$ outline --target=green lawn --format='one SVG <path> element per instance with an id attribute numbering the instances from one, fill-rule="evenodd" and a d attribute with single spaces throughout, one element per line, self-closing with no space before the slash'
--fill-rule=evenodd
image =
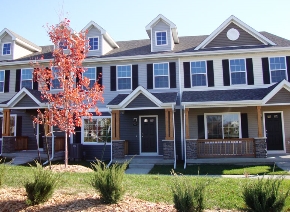
<path id="1" fill-rule="evenodd" d="M 206 208 L 217 209 L 217 208 L 230 209 L 244 209 L 244 203 L 241 195 L 243 186 L 250 180 L 255 180 L 253 179 L 247 179 L 213 178 L 197 176 L 177 176 L 187 178 L 193 183 L 196 181 L 205 181 L 210 182 L 206 188 L 205 200 L 206 202 Z M 126 175 L 125 178 L 124 185 L 127 191 L 127 195 L 149 201 L 156 202 L 163 202 L 173 204 L 171 191 L 171 187 L 174 183 L 176 176 L 166 175 Z M 91 178 L 93 173 L 63 173 L 61 179 L 62 180 L 57 189 L 68 194 L 75 194 L 81 192 L 89 192 L 93 194 L 96 191 L 88 184 Z M 4 187 L 23 187 L 23 183 L 28 179 L 31 179 L 33 175 L 32 168 L 25 166 L 9 166 L 4 180 Z M 284 180 L 282 185 L 281 192 L 283 192 L 290 187 L 290 180 Z M 290 199 L 288 199 L 286 209 L 290 209 Z"/>
<path id="2" fill-rule="evenodd" d="M 281 169 L 273 164 L 269 165 L 227 165 L 229 164 L 223 165 L 222 164 L 208 165 L 204 164 L 200 165 L 187 165 L 186 169 L 183 168 L 183 164 L 178 164 L 175 170 L 175 172 L 180 173 L 186 175 L 265 175 L 288 175 L 288 172 Z M 151 171 L 150 170 L 150 174 L 161 174 L 170 175 L 171 171 L 174 167 L 171 165 L 155 165 Z"/>

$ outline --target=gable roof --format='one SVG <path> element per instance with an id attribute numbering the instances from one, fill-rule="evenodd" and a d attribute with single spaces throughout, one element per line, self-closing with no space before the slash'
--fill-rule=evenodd
<path id="1" fill-rule="evenodd" d="M 84 33 L 84 31 L 88 31 L 93 27 L 97 28 L 101 33 L 110 45 L 114 48 L 119 48 L 118 44 L 117 44 L 107 32 L 107 31 L 100 26 L 96 23 L 94 21 L 90 21 L 82 30 Z"/>
<path id="2" fill-rule="evenodd" d="M 136 89 L 129 94 L 119 94 L 112 100 L 107 104 L 107 107 L 113 109 L 126 109 L 127 104 L 128 105 L 136 98 L 141 94 L 142 94 L 146 97 L 159 108 L 162 109 L 165 107 L 171 107 L 176 104 L 177 92 L 159 93 L 150 93 L 148 90 L 141 86 L 138 86 Z"/>
<path id="3" fill-rule="evenodd" d="M 161 20 L 165 22 L 165 23 L 169 25 L 170 29 L 172 30 L 172 34 L 173 38 L 175 44 L 179 43 L 178 33 L 177 30 L 177 26 L 172 22 L 164 16 L 161 14 L 160 14 L 150 22 L 145 28 L 150 39 L 151 37 L 151 31 L 154 26 Z"/>
<path id="4" fill-rule="evenodd" d="M 275 43 L 251 27 L 234 16 L 232 15 L 227 19 L 215 30 L 201 43 L 194 49 L 197 50 L 205 48 L 219 33 L 221 33 L 229 24 L 233 23 L 235 24 L 247 32 L 260 41 L 266 45 L 276 45 Z"/>
<path id="5" fill-rule="evenodd" d="M 41 52 L 42 48 L 38 46 L 30 41 L 26 39 L 12 31 L 6 28 L 4 28 L 0 33 L 0 40 L 7 34 L 11 36 L 12 38 L 12 40 L 14 40 L 19 43 L 26 47 L 27 48 L 33 51 Z"/>

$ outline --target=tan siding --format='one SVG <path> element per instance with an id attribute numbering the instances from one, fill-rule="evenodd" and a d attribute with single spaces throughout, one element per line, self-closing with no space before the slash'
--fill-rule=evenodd
<path id="1" fill-rule="evenodd" d="M 219 47 L 234 46 L 254 45 L 262 45 L 263 43 L 235 24 L 233 23 L 231 23 L 210 42 L 205 48 Z M 228 39 L 227 37 L 227 33 L 229 29 L 230 29 L 233 28 L 239 31 L 240 35 L 238 39 L 234 41 Z"/>
<path id="2" fill-rule="evenodd" d="M 152 29 L 152 36 L 151 40 L 152 50 L 153 52 L 164 51 L 170 51 L 172 47 L 173 44 L 170 36 L 171 31 L 169 25 L 164 22 L 161 19 Z M 166 31 L 167 33 L 167 40 L 168 44 L 166 45 L 156 46 L 156 36 L 155 32 L 158 31 Z"/>
<path id="3" fill-rule="evenodd" d="M 277 94 L 273 96 L 266 104 L 284 103 L 290 103 L 290 95 L 289 91 L 284 88 L 283 88 L 277 93 L 275 93 Z"/>

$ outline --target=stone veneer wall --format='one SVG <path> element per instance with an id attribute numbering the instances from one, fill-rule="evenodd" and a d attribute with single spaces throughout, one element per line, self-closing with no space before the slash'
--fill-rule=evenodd
<path id="1" fill-rule="evenodd" d="M 2 139 L 3 142 L 2 153 L 8 153 L 15 152 L 16 141 L 16 137 L 14 136 L 3 136 Z"/>
<path id="2" fill-rule="evenodd" d="M 255 152 L 256 158 L 267 158 L 267 147 L 266 138 L 262 137 L 263 138 L 254 138 Z"/>
<path id="3" fill-rule="evenodd" d="M 197 157 L 197 139 L 189 139 L 191 140 L 186 140 L 186 158 L 189 159 L 196 159 Z"/>
<path id="4" fill-rule="evenodd" d="M 112 140 L 112 155 L 113 159 L 115 159 L 124 158 L 125 156 L 125 140 Z"/>
<path id="5" fill-rule="evenodd" d="M 163 159 L 174 159 L 174 140 L 162 140 L 163 144 Z"/>

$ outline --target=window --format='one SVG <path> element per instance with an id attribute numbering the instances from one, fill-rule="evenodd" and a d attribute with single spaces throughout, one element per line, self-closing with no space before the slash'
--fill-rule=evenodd
<path id="1" fill-rule="evenodd" d="M 99 48 L 99 37 L 93 37 L 89 38 L 89 43 L 90 49 L 88 50 L 98 50 Z"/>
<path id="2" fill-rule="evenodd" d="M 166 31 L 162 31 L 164 32 L 156 32 L 156 45 L 167 45 L 167 35 Z"/>
<path id="3" fill-rule="evenodd" d="M 91 118 L 93 119 L 91 120 L 87 118 L 83 118 L 82 132 L 83 136 L 82 141 L 83 144 L 96 144 L 100 143 L 111 142 L 111 118 L 109 117 L 95 117 L 97 116 Z"/>
<path id="4" fill-rule="evenodd" d="M 0 93 L 3 93 L 4 91 L 5 76 L 5 71 L 4 70 L 0 70 Z"/>
<path id="5" fill-rule="evenodd" d="M 272 83 L 275 83 L 280 81 L 284 79 L 286 79 L 286 66 L 285 57 L 272 57 L 274 58 L 269 58 L 269 62 L 270 70 L 271 79 Z"/>
<path id="6" fill-rule="evenodd" d="M 16 126 L 17 115 L 10 115 L 10 136 L 16 136 L 16 128 L 17 124 Z M 3 119 L 3 115 L 0 115 L 0 120 L 2 128 L 0 128 L 1 132 L 1 136 L 0 137 L 2 137 L 3 130 L 4 126 Z"/>
<path id="7" fill-rule="evenodd" d="M 206 123 L 207 135 L 206 133 L 207 138 L 205 139 L 223 139 L 240 138 L 240 117 L 239 113 L 226 113 L 222 114 L 207 114 L 206 117 Z"/>
<path id="8" fill-rule="evenodd" d="M 67 43 L 66 40 L 61 40 L 59 43 L 59 48 L 63 49 L 64 50 L 68 49 Z"/>
<path id="9" fill-rule="evenodd" d="M 10 55 L 11 53 L 11 43 L 3 43 L 2 50 L 2 55 Z"/>
<path id="10" fill-rule="evenodd" d="M 207 84 L 207 82 L 206 77 L 207 79 L 206 72 L 207 74 L 206 67 L 206 62 L 204 61 L 198 61 L 194 62 L 191 62 L 191 82 L 192 86 L 206 86 Z"/>
<path id="11" fill-rule="evenodd" d="M 154 64 L 154 87 L 157 88 L 168 88 L 169 86 L 169 67 L 168 63 L 161 63 L 157 64 Z"/>
<path id="12" fill-rule="evenodd" d="M 51 90 L 56 89 L 62 89 L 61 87 L 59 78 L 60 78 L 58 75 L 58 71 L 57 67 L 52 67 L 52 69 L 53 79 L 51 80 L 52 86 Z"/>
<path id="13" fill-rule="evenodd" d="M 118 90 L 129 90 L 133 89 L 131 87 L 132 82 L 131 81 L 132 72 L 130 71 L 132 70 L 131 65 L 124 65 L 122 66 L 117 66 L 117 80 Z"/>
<path id="14" fill-rule="evenodd" d="M 33 81 L 33 70 L 31 69 L 22 69 L 21 72 L 21 88 L 25 87 L 28 88 L 32 89 Z"/>
<path id="15" fill-rule="evenodd" d="M 87 69 L 83 74 L 83 77 L 87 77 L 90 81 L 89 87 L 92 88 L 96 81 L 96 69 L 94 68 L 90 68 L 92 67 L 88 68 Z"/>
<path id="16" fill-rule="evenodd" d="M 241 84 L 246 84 L 246 74 L 245 59 L 232 59 L 234 60 L 230 60 L 230 67 L 231 79 L 231 83 L 232 85 Z"/>

